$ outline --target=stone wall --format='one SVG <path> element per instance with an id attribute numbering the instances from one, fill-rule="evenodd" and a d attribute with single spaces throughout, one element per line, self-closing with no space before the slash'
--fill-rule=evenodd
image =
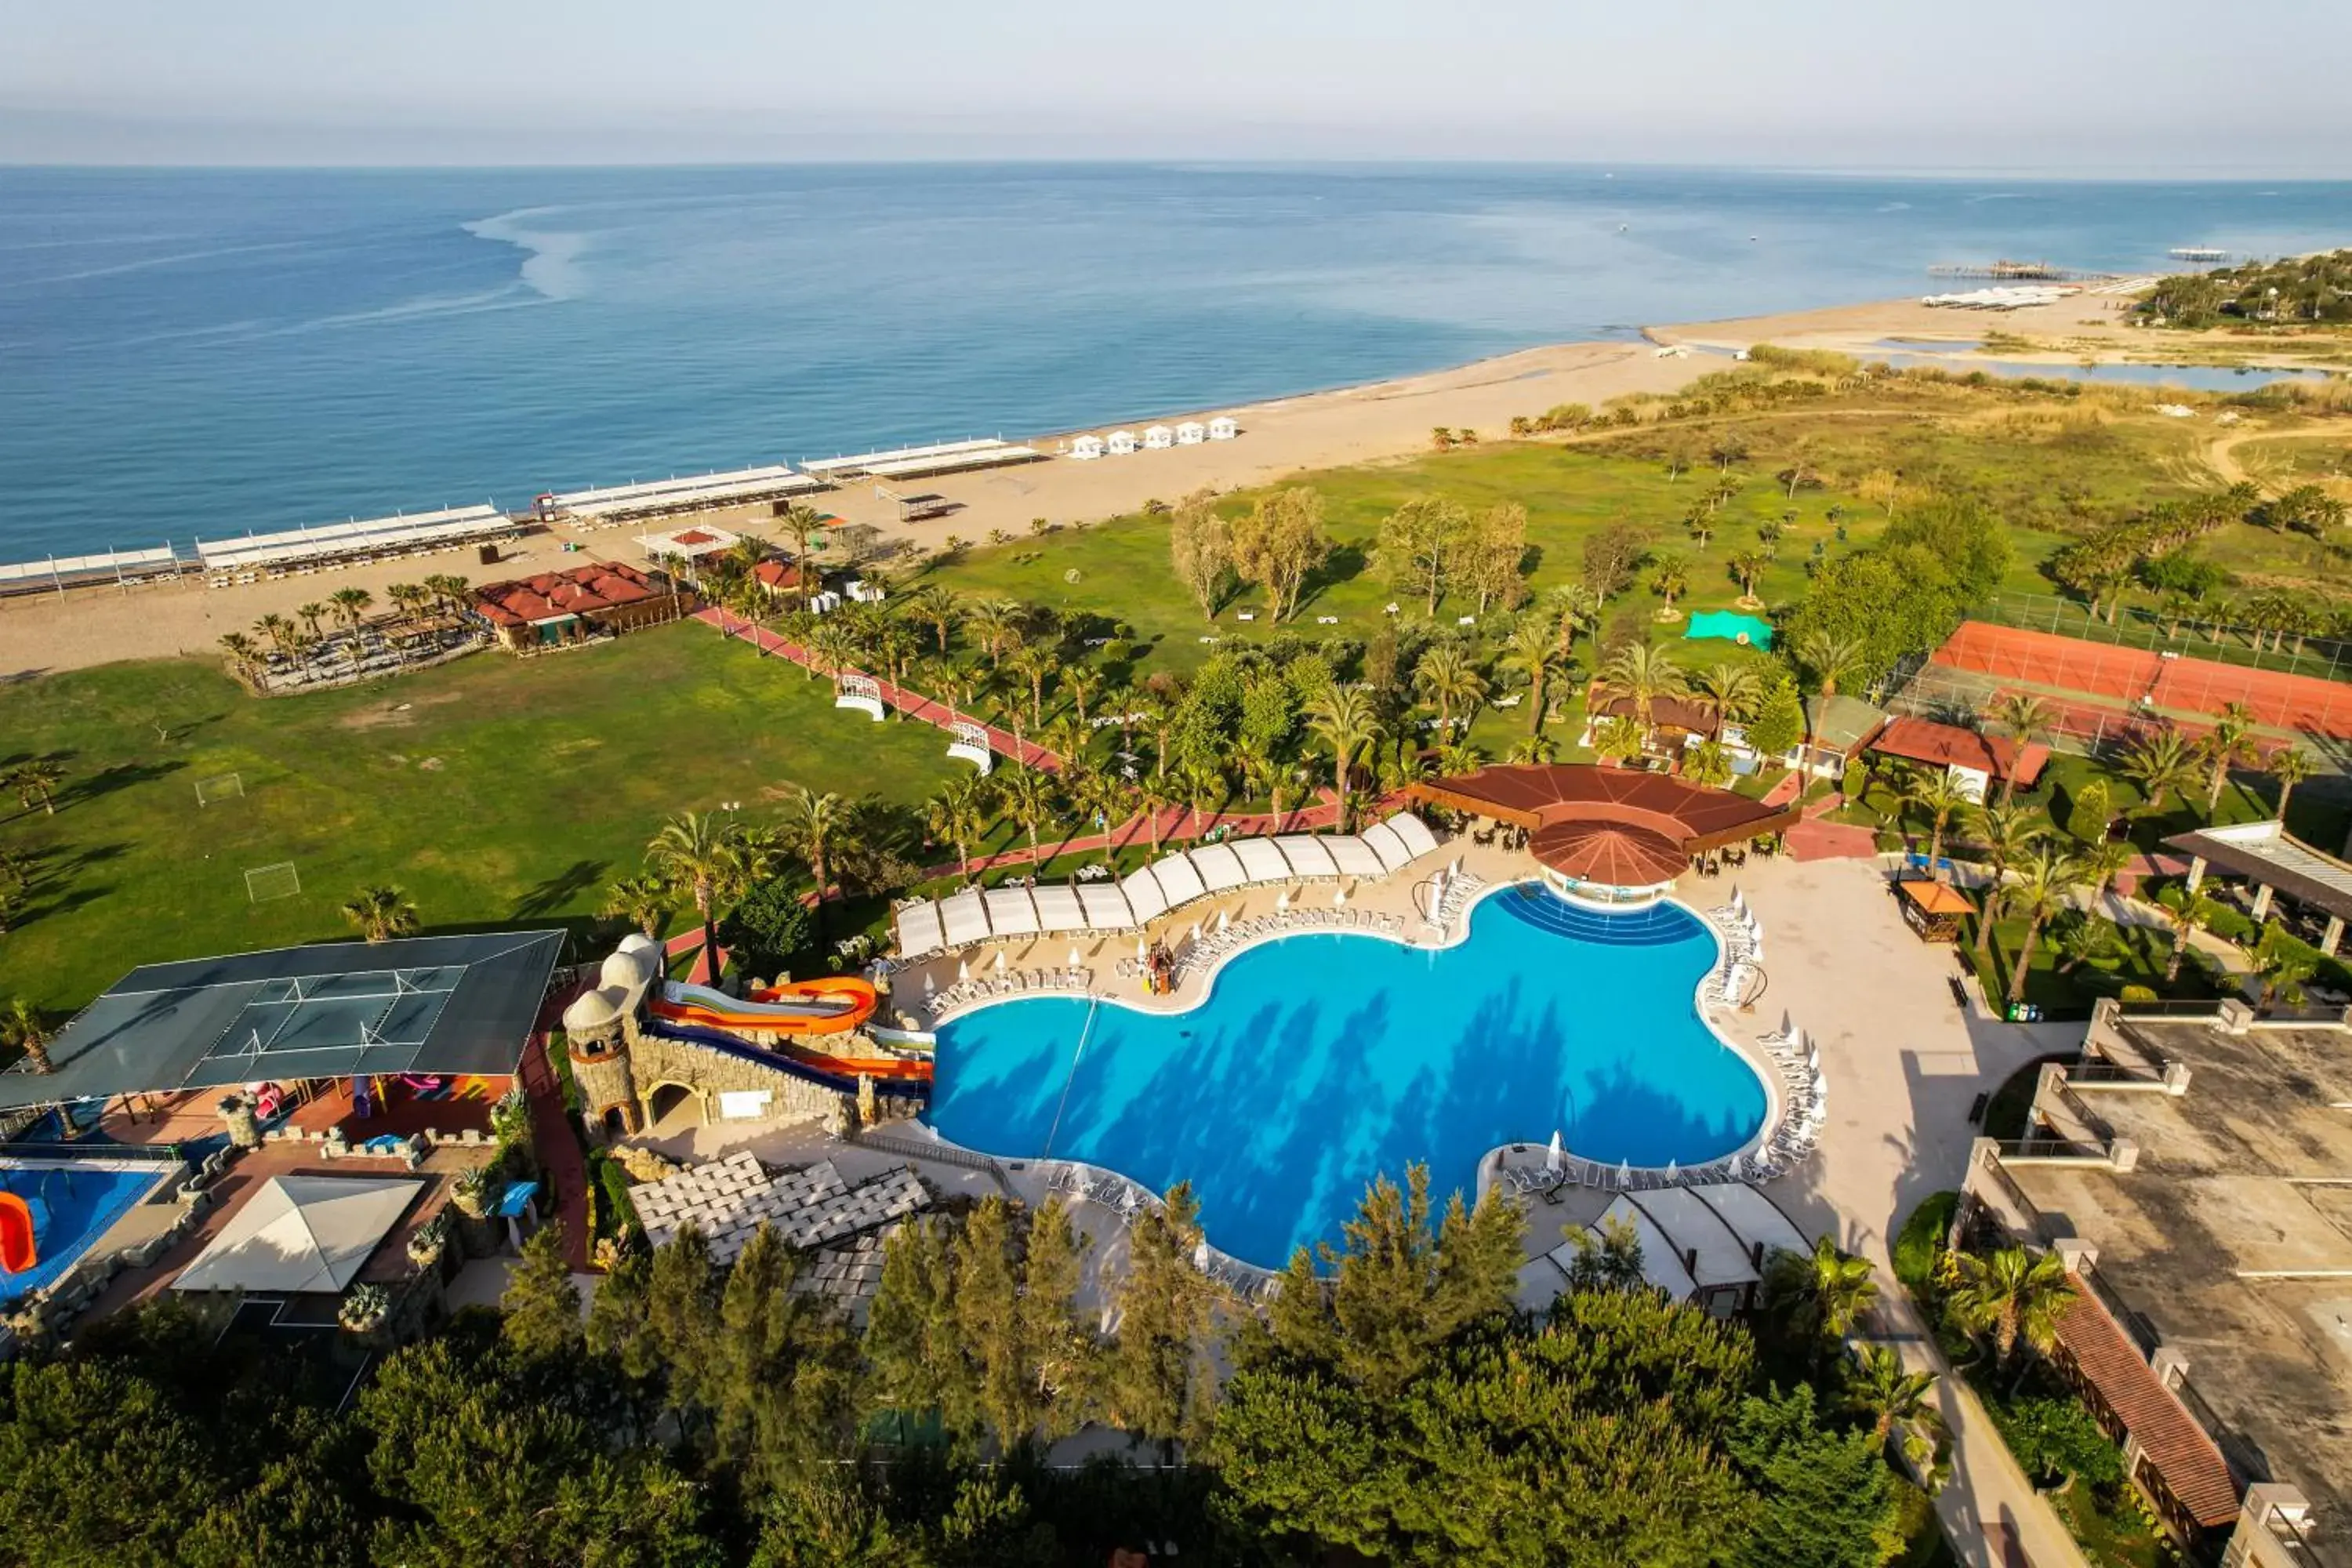
<path id="1" fill-rule="evenodd" d="M 741 1058 L 694 1043 L 649 1035 L 631 1028 L 631 1070 L 647 1125 L 652 1120 L 650 1103 L 654 1091 L 662 1086 L 681 1085 L 696 1092 L 707 1121 L 718 1121 L 718 1096 L 723 1093 L 764 1090 L 771 1092 L 770 1117 L 780 1120 L 814 1114 L 823 1118 L 828 1130 L 835 1132 L 856 1122 L 855 1102 L 847 1096 L 809 1082 L 774 1067 Z"/>

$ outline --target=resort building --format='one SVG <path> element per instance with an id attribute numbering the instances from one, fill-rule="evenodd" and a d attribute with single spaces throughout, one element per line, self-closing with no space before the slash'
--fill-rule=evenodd
<path id="1" fill-rule="evenodd" d="M 557 572 L 477 587 L 468 594 L 472 613 L 489 626 L 502 647 L 524 652 L 572 644 L 680 618 L 694 607 L 693 596 L 645 572 L 625 563 L 598 562 Z"/>
<path id="2" fill-rule="evenodd" d="M 0 1240 L 35 1251 L 33 1269 L 8 1268 L 5 1343 L 57 1335 L 84 1311 L 108 1311 L 165 1289 L 234 1292 L 256 1326 L 331 1326 L 341 1320 L 394 1330 L 432 1320 L 461 1254 L 487 1255 L 510 1237 L 542 1201 L 535 1182 L 505 1183 L 495 1170 L 500 1104 L 511 1100 L 564 937 L 553 931 L 320 945 L 152 965 L 133 971 L 68 1023 L 48 1046 L 52 1070 L 0 1073 L 0 1113 L 43 1145 L 39 1159 L 0 1156 Z"/>
<path id="3" fill-rule="evenodd" d="M 2279 1565 L 2335 1560 L 2352 1533 L 2352 1017 L 2334 1013 L 2266 1017 L 2231 998 L 2200 1015 L 2100 1003 L 2076 1059 L 2042 1068 L 2024 1139 L 1976 1143 L 1955 1231 L 1989 1230 L 2059 1252 L 2082 1291 L 2058 1325 L 2057 1362 L 2124 1449 L 2130 1475 L 2179 1535 L 2210 1542 L 2236 1529 L 2224 1561 Z"/>
<path id="4" fill-rule="evenodd" d="M 1807 731 L 1796 763 L 1819 778 L 1841 778 L 1852 759 L 1868 745 L 1888 721 L 1885 711 L 1862 700 L 1843 694 L 1808 696 L 1802 703 Z"/>
<path id="5" fill-rule="evenodd" d="M 1731 791 L 1703 786 L 1666 774 L 1584 764 L 1505 764 L 1456 777 L 1411 784 L 1412 797 L 1464 814 L 1477 823 L 1495 823 L 1526 834 L 1528 847 L 1551 889 L 1575 900 L 1612 906 L 1654 902 L 1668 894 L 1683 873 L 1709 853 L 1781 833 L 1801 819 L 1799 805 L 1769 807 Z"/>
<path id="6" fill-rule="evenodd" d="M 2246 911 L 2258 922 L 2273 917 L 2275 895 L 2284 895 L 2291 908 L 2275 912 L 2289 930 L 2332 956 L 2337 951 L 2347 918 L 2352 918 L 2352 864 L 2293 837 L 2277 820 L 2188 831 L 2167 839 L 2164 846 L 2189 858 L 2188 889 L 2198 892 L 2212 871 L 2243 881 L 2252 890 Z"/>
<path id="7" fill-rule="evenodd" d="M 1717 738 L 1722 725 L 1717 714 L 1693 700 L 1663 696 L 1653 699 L 1649 704 L 1647 750 L 1653 755 L 1677 757 L 1689 746 Z M 1586 689 L 1588 726 L 1579 743 L 1589 749 L 1593 743 L 1595 728 L 1602 721 L 1614 719 L 1641 720 L 1640 708 L 1633 700 L 1612 692 L 1596 680 Z"/>
<path id="8" fill-rule="evenodd" d="M 1989 735 L 1966 728 L 1913 717 L 1897 716 L 1864 742 L 1864 749 L 1874 754 L 1897 758 L 1925 767 L 1945 769 L 1969 799 L 1982 802 L 1990 786 L 2013 777 L 2017 788 L 2031 789 L 2050 758 L 2049 747 L 2034 742 L 2021 748 L 2009 737 Z"/>
<path id="9" fill-rule="evenodd" d="M 886 480 L 907 480 L 1044 460 L 1045 454 L 1032 447 L 994 437 L 982 437 L 809 460 L 802 465 L 806 471 L 829 481 L 860 478 Z"/>

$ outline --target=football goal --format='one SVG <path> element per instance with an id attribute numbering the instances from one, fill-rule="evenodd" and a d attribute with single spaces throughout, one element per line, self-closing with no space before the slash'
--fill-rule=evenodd
<path id="1" fill-rule="evenodd" d="M 194 785 L 198 805 L 206 806 L 227 799 L 243 798 L 241 773 L 230 773 L 197 780 Z"/>
<path id="2" fill-rule="evenodd" d="M 250 902 L 257 903 L 299 895 L 301 889 L 295 863 L 289 861 L 248 869 L 245 873 Z"/>

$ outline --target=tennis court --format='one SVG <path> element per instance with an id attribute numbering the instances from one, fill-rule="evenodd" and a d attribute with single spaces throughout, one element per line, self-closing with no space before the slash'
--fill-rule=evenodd
<path id="1" fill-rule="evenodd" d="M 2135 709 L 2216 716 L 2233 702 L 2245 705 L 2261 726 L 2331 738 L 2352 738 L 2352 686 L 2313 676 L 2227 664 L 2175 653 L 2083 641 L 2055 634 L 1968 620 L 1931 657 L 1929 664 L 2046 689 L 2110 698 Z"/>

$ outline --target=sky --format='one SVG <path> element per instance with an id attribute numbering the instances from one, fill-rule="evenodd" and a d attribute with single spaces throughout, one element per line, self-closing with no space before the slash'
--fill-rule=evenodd
<path id="1" fill-rule="evenodd" d="M 1191 0 L 1155 5 L 1013 0 L 403 0 L 388 5 L 274 0 L 0 0 L 0 163 L 389 164 L 705 163 L 845 158 L 1466 159 L 2333 177 L 2352 176 L 2352 5 L 2343 0 L 2046 0 L 2036 7 L 1969 7 L 1888 0 Z"/>

